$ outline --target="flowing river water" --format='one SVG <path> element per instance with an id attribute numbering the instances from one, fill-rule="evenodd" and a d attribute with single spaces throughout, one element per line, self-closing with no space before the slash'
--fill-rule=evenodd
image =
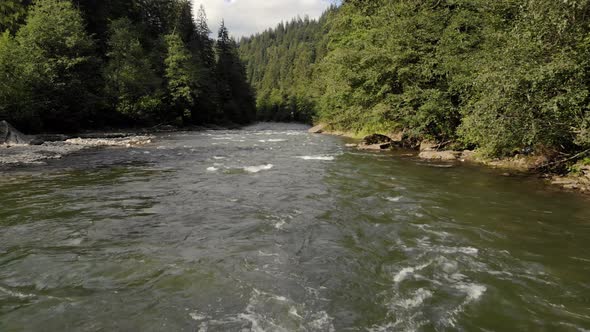
<path id="1" fill-rule="evenodd" d="M 499 171 L 475 166 L 455 166 L 425 162 L 411 157 L 360 152 L 346 148 L 342 138 L 308 134 L 302 125 L 260 124 L 243 130 L 190 132 L 159 135 L 152 145 L 127 149 L 90 149 L 46 165 L 0 170 L 0 331 L 590 331 L 590 201 L 585 197 L 552 189 L 537 179 L 503 177 Z"/>

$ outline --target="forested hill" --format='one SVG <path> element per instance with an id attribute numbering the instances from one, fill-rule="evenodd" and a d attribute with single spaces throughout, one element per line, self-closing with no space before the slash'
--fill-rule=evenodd
<path id="1" fill-rule="evenodd" d="M 305 121 L 310 122 L 315 109 L 313 101 L 315 90 L 310 86 L 313 82 L 314 65 L 326 55 L 326 24 L 328 17 L 335 10 L 334 6 L 318 20 L 311 20 L 307 17 L 303 18 L 298 17 L 289 22 L 279 24 L 276 28 L 270 29 L 249 38 L 243 38 L 240 42 L 240 52 L 242 59 L 247 65 L 248 79 L 257 92 L 258 119 L 262 120 L 285 121 Z"/>
<path id="2" fill-rule="evenodd" d="M 198 16 L 194 19 L 190 0 L 38 0 L 34 1 L 2 0 L 0 4 L 0 120 L 7 120 L 19 128 L 30 132 L 41 131 L 73 131 L 83 128 L 98 128 L 106 126 L 149 126 L 163 124 L 183 125 L 226 122 L 247 123 L 255 118 L 254 96 L 246 79 L 245 69 L 238 56 L 236 44 L 223 24 L 215 40 L 211 39 L 204 9 L 200 8 Z"/>
<path id="3" fill-rule="evenodd" d="M 240 52 L 248 67 L 249 77 L 258 94 L 258 107 L 264 118 L 286 119 L 293 111 L 296 118 L 306 119 L 311 113 L 315 121 L 329 123 L 333 129 L 360 133 L 403 131 L 408 138 L 426 138 L 454 142 L 456 148 L 475 148 L 490 156 L 503 156 L 515 153 L 547 151 L 558 154 L 572 154 L 590 148 L 589 76 L 590 72 L 590 2 L 585 0 L 560 1 L 546 0 L 421 0 L 345 0 L 340 8 L 332 9 L 318 21 L 297 20 L 241 41 Z"/>

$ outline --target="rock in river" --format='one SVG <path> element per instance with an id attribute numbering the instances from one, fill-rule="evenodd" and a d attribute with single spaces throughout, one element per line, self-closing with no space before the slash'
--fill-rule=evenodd
<path id="1" fill-rule="evenodd" d="M 379 134 L 373 134 L 368 136 L 364 137 L 361 143 L 358 148 L 362 150 L 384 150 L 392 148 L 393 142 L 391 138 L 387 136 Z"/>
<path id="2" fill-rule="evenodd" d="M 326 127 L 326 125 L 324 124 L 319 124 L 308 130 L 309 134 L 310 133 L 320 134 L 323 133 Z"/>
<path id="3" fill-rule="evenodd" d="M 0 121 L 0 144 L 13 145 L 24 145 L 28 144 L 32 141 L 32 137 L 23 134 L 16 129 L 7 122 L 5 121 Z"/>

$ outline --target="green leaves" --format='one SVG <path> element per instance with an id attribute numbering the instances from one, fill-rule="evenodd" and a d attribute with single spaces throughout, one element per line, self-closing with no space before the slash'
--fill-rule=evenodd
<path id="1" fill-rule="evenodd" d="M 590 147 L 590 46 L 588 16 L 590 5 L 588 0 L 559 1 L 545 0 L 534 1 L 516 0 L 446 0 L 442 1 L 386 0 L 365 1 L 347 0 L 339 8 L 330 12 L 317 25 L 300 23 L 279 27 L 251 39 L 246 39 L 241 46 L 243 56 L 248 62 L 249 77 L 257 88 L 259 109 L 269 118 L 290 110 L 290 100 L 298 96 L 307 96 L 316 118 L 338 129 L 355 132 L 402 130 L 410 137 L 457 141 L 468 147 L 478 147 L 482 153 L 492 156 L 505 156 L 521 150 L 570 152 Z M 299 60 L 308 50 L 319 50 L 326 50 L 313 60 Z M 302 39 L 308 26 L 327 37 L 316 35 L 308 39 Z"/>
<path id="2" fill-rule="evenodd" d="M 114 108 L 121 113 L 139 121 L 144 121 L 162 116 L 159 111 L 163 107 L 155 101 L 159 99 L 161 82 L 150 60 L 149 54 L 144 48 L 140 41 L 141 35 L 137 27 L 127 17 L 111 22 L 110 29 L 110 37 L 108 41 L 107 63 L 104 72 L 107 93 L 110 97 Z"/>
<path id="3" fill-rule="evenodd" d="M 165 60 L 165 77 L 167 78 L 168 92 L 175 107 L 180 113 L 179 115 L 187 120 L 192 116 L 191 112 L 200 93 L 199 87 L 200 71 L 197 60 L 193 56 L 188 50 L 178 34 L 171 34 L 164 37 L 167 45 L 167 56 Z"/>
<path id="4" fill-rule="evenodd" d="M 4 66 L 0 69 L 1 73 L 11 78 L 10 87 L 5 93 L 7 102 L 3 105 L 9 114 L 9 119 L 13 119 L 25 129 L 38 129 L 42 126 L 54 128 L 76 128 L 84 114 L 91 111 L 91 92 L 89 75 L 95 62 L 92 55 L 94 46 L 93 42 L 85 31 L 81 15 L 68 1 L 48 0 L 40 0 L 32 7 L 25 25 L 21 27 L 13 40 L 5 36 L 3 43 L 8 45 L 2 55 Z"/>

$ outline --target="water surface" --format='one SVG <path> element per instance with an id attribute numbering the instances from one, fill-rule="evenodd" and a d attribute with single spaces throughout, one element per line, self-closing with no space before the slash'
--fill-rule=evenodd
<path id="1" fill-rule="evenodd" d="M 590 204 L 584 196 L 555 190 L 536 179 L 503 177 L 495 170 L 469 166 L 455 167 L 392 155 L 365 153 L 345 148 L 341 138 L 307 134 L 304 126 L 265 124 L 234 131 L 189 132 L 159 135 L 154 144 L 138 148 L 88 150 L 47 165 L 0 171 L 0 331 L 588 331 L 590 327 Z"/>

